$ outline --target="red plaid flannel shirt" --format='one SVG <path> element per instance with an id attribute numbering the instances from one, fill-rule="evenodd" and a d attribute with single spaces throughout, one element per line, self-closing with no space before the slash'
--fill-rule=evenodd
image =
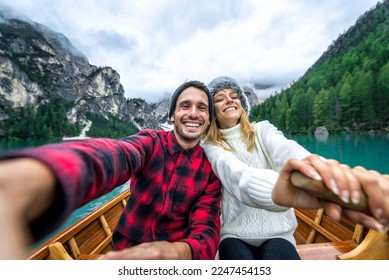
<path id="1" fill-rule="evenodd" d="M 52 169 L 58 180 L 58 187 L 56 201 L 43 217 L 33 223 L 31 227 L 36 235 L 43 234 L 42 228 L 50 231 L 66 218 L 73 210 L 126 182 L 131 178 L 131 196 L 114 232 L 113 238 L 115 249 L 121 249 L 144 242 L 163 240 L 170 241 L 185 241 L 191 246 L 193 259 L 214 259 L 219 242 L 221 185 L 219 180 L 213 172 L 203 150 L 199 145 L 189 150 L 184 150 L 178 143 L 173 132 L 144 130 L 138 133 L 119 140 L 107 139 L 94 139 L 45 145 L 34 149 L 18 151 L 8 156 L 16 157 L 29 156 L 44 162 Z"/>

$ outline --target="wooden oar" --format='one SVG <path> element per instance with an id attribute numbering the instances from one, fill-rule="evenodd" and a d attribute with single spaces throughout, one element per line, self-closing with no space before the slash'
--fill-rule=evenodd
<path id="1" fill-rule="evenodd" d="M 300 189 L 305 191 L 315 196 L 328 201 L 333 202 L 342 206 L 343 207 L 348 209 L 362 212 L 372 216 L 372 215 L 368 206 L 366 194 L 362 190 L 361 193 L 360 202 L 357 204 L 353 204 L 352 202 L 346 203 L 340 199 L 337 195 L 333 194 L 331 190 L 326 187 L 322 181 L 315 180 L 308 177 L 298 171 L 292 173 L 291 180 L 294 185 Z"/>

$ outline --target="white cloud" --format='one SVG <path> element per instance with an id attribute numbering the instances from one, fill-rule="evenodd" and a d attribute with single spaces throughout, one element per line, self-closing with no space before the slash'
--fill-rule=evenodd
<path id="1" fill-rule="evenodd" d="M 49 27 L 67 36 L 75 47 L 85 54 L 91 64 L 99 66 L 111 66 L 120 74 L 126 97 L 143 98 L 150 102 L 158 101 L 165 92 L 172 93 L 184 80 L 197 79 L 207 83 L 217 75 L 230 75 L 242 82 L 260 82 L 277 83 L 283 86 L 299 78 L 319 57 L 337 37 L 355 23 L 358 17 L 379 2 L 375 0 L 356 0 L 351 3 L 347 0 L 276 0 L 272 1 L 258 0 L 212 0 L 208 1 L 170 0 L 153 1 L 149 0 L 130 1 L 88 0 L 81 1 L 69 0 L 18 0 L 12 1 L 0 0 L 0 7 L 6 5 L 16 13 Z"/>

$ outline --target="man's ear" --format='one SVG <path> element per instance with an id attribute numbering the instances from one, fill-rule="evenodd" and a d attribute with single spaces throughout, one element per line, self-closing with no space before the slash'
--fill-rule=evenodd
<path id="1" fill-rule="evenodd" d="M 174 114 L 170 117 L 170 120 L 173 124 L 174 122 Z"/>

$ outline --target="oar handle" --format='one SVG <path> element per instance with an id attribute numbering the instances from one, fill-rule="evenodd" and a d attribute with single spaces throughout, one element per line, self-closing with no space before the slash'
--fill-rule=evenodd
<path id="1" fill-rule="evenodd" d="M 315 180 L 308 177 L 298 171 L 293 171 L 291 178 L 292 183 L 298 188 L 307 192 L 319 198 L 338 204 L 344 208 L 361 212 L 365 213 L 369 215 L 372 215 L 368 206 L 367 198 L 364 192 L 362 190 L 361 193 L 359 204 L 355 204 L 351 202 L 347 203 L 343 201 L 329 189 L 324 185 L 323 181 Z"/>

